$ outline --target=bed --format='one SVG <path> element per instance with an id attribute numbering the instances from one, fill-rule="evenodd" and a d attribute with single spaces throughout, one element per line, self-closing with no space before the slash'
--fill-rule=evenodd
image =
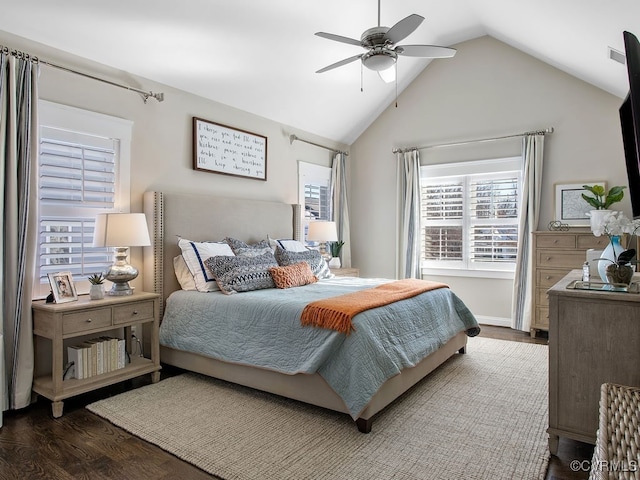
<path id="1" fill-rule="evenodd" d="M 177 239 L 213 240 L 231 237 L 250 243 L 269 237 L 273 239 L 299 239 L 301 235 L 299 206 L 279 202 L 229 198 L 185 193 L 145 192 L 144 207 L 153 243 L 144 250 L 144 289 L 162 295 L 160 356 L 162 363 L 348 414 L 352 417 L 361 432 L 370 433 L 374 416 L 412 386 L 457 352 L 464 353 L 468 336 L 480 332 L 477 324 L 462 302 L 447 288 L 441 288 L 389 306 L 363 312 L 352 318 L 355 329 L 350 335 L 314 327 L 301 327 L 295 314 L 315 299 L 333 298 L 343 292 L 356 292 L 387 284 L 390 280 L 345 278 L 327 279 L 299 288 L 260 290 L 232 295 L 182 291 L 174 272 L 174 258 L 182 254 Z M 411 323 L 427 315 L 414 314 L 422 309 L 423 298 L 442 306 L 439 317 L 453 317 L 445 322 L 438 322 L 438 339 L 425 355 L 416 347 L 396 352 L 396 338 L 413 337 Z M 386 359 L 373 359 L 373 368 L 363 365 L 362 358 L 368 356 L 366 345 L 377 341 L 378 331 L 386 330 L 380 311 L 391 308 L 388 314 L 400 319 L 399 308 L 406 319 L 408 332 L 393 335 L 392 341 L 377 349 L 385 352 Z M 252 321 L 272 310 L 277 318 L 283 318 L 282 307 L 287 305 L 287 326 L 265 343 L 265 339 L 273 328 L 273 323 Z M 203 312 L 224 312 L 216 322 L 211 341 L 203 338 L 201 318 L 205 316 Z M 237 341 L 212 352 L 204 345 L 228 334 L 227 342 Z M 238 319 L 230 317 L 244 310 L 257 313 Z M 301 332 L 301 337 L 292 340 L 286 336 L 291 329 Z M 257 339 L 246 336 L 249 330 L 256 328 Z M 288 364 L 287 359 L 301 357 L 300 363 Z M 325 349 L 312 354 L 311 344 Z M 258 358 L 243 356 L 247 352 L 260 354 Z M 265 308 L 269 301 L 274 306 Z"/>

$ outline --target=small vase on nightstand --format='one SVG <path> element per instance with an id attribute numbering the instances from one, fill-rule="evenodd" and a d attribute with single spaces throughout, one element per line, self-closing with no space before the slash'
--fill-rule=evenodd
<path id="1" fill-rule="evenodd" d="M 91 300 L 96 300 L 103 299 L 105 295 L 105 293 L 104 284 L 94 284 L 90 286 L 90 290 L 89 294 Z"/>
<path id="2" fill-rule="evenodd" d="M 339 257 L 335 256 L 337 257 L 332 257 L 328 264 L 330 268 L 341 268 L 341 262 L 340 257 Z"/>

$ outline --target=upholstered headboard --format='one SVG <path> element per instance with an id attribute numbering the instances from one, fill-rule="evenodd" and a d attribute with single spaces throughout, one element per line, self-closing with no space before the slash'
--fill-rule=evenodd
<path id="1" fill-rule="evenodd" d="M 196 241 L 218 241 L 226 237 L 234 237 L 249 243 L 259 241 L 268 237 L 301 239 L 301 225 L 300 206 L 278 202 L 220 197 L 198 194 L 159 192 L 150 191 L 144 194 L 143 203 L 151 238 L 152 246 L 144 248 L 143 270 L 144 274 L 144 290 L 162 294 L 162 309 L 169 294 L 180 288 L 174 273 L 173 258 L 181 253 L 178 244 L 178 237 Z"/>

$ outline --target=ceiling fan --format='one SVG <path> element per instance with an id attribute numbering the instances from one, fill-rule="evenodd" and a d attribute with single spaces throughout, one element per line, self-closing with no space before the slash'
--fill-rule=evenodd
<path id="1" fill-rule="evenodd" d="M 361 36 L 360 40 L 318 31 L 315 35 L 332 40 L 361 47 L 368 51 L 364 53 L 347 58 L 320 69 L 315 73 L 322 73 L 350 63 L 360 59 L 364 66 L 374 71 L 381 72 L 395 65 L 399 55 L 403 56 L 429 58 L 449 58 L 455 55 L 456 49 L 446 47 L 429 45 L 396 45 L 401 41 L 415 31 L 425 18 L 416 14 L 410 15 L 396 23 L 393 27 L 389 28 L 380 25 L 380 0 L 378 0 L 378 26 L 367 29 Z"/>

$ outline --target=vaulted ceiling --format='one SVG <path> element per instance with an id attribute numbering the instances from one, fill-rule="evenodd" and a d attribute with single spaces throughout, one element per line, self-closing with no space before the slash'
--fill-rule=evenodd
<path id="1" fill-rule="evenodd" d="M 357 39 L 367 29 L 378 25 L 378 2 L 371 0 L 326 0 L 320 3 L 297 0 L 180 0 L 113 0 L 100 2 L 83 0 L 2 0 L 0 29 L 109 66 L 175 87 L 335 141 L 351 144 L 396 97 L 396 85 L 382 82 L 377 73 L 362 67 L 359 60 L 321 74 L 314 72 L 330 64 L 364 52 L 362 48 L 321 38 L 313 34 L 322 31 Z M 640 37 L 640 0 L 536 0 L 381 0 L 381 25 L 390 27 L 410 14 L 420 14 L 426 20 L 401 43 L 451 46 L 486 34 L 621 98 L 629 88 L 625 66 L 610 59 L 608 47 L 624 52 L 622 33 L 626 29 Z M 398 92 L 402 91 L 431 61 L 403 56 L 398 58 Z"/>

